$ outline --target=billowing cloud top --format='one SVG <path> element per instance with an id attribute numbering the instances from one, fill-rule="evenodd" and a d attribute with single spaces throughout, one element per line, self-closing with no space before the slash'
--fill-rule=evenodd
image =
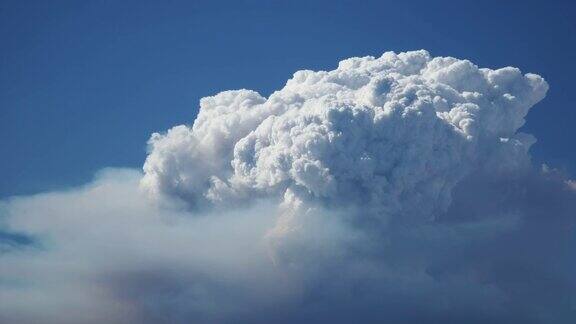
<path id="1" fill-rule="evenodd" d="M 385 224 L 392 220 L 401 222 L 428 219 L 437 211 L 443 211 L 448 207 L 452 189 L 464 176 L 487 165 L 495 172 L 525 164 L 532 137 L 517 132 L 530 108 L 545 96 L 548 85 L 539 75 L 523 74 L 517 68 L 480 69 L 469 61 L 446 57 L 432 58 L 427 51 L 422 50 L 402 53 L 386 52 L 380 57 L 351 58 L 340 62 L 337 69 L 330 71 L 297 71 L 284 88 L 265 98 L 251 90 L 226 91 L 201 100 L 199 114 L 192 127 L 178 125 L 164 134 L 154 134 L 150 141 L 150 153 L 144 166 L 143 186 L 154 195 L 165 195 L 181 198 L 193 208 L 203 208 L 207 206 L 229 206 L 263 197 L 279 198 L 291 207 L 311 204 L 332 207 L 361 207 L 364 218 Z"/>

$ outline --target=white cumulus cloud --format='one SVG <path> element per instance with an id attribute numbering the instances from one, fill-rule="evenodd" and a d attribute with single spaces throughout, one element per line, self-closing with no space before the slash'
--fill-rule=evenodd
<path id="1" fill-rule="evenodd" d="M 297 71 L 284 87 L 266 98 L 251 90 L 226 91 L 200 100 L 200 111 L 193 125 L 181 125 L 151 136 L 144 170 L 106 169 L 84 187 L 0 200 L 0 322 L 5 323 L 383 323 L 454 323 L 572 323 L 576 313 L 574 301 L 576 258 L 572 248 L 576 242 L 576 193 L 574 181 L 554 170 L 533 167 L 528 150 L 536 138 L 519 131 L 531 107 L 544 98 L 549 87 L 542 77 L 510 67 L 495 69 L 479 68 L 470 61 L 447 57 L 433 57 L 424 50 L 402 53 L 388 52 L 379 57 L 349 58 L 332 71 Z"/>
<path id="2" fill-rule="evenodd" d="M 517 132 L 530 108 L 545 96 L 548 85 L 539 75 L 521 73 L 518 69 L 509 67 L 496 70 L 479 68 L 469 61 L 446 57 L 433 58 L 425 50 L 397 54 L 388 52 L 379 57 L 351 58 L 340 62 L 337 69 L 330 71 L 297 71 L 282 89 L 265 98 L 250 90 L 226 91 L 201 100 L 199 115 L 192 126 L 176 126 L 163 135 L 154 134 L 150 141 L 150 153 L 144 166 L 143 186 L 154 195 L 164 195 L 180 198 L 194 208 L 225 207 L 265 197 L 282 200 L 289 213 L 283 213 L 287 217 L 293 217 L 316 205 L 329 208 L 360 208 L 358 217 L 385 225 L 391 221 L 425 221 L 448 208 L 453 187 L 467 175 L 488 165 L 494 173 L 526 164 L 532 137 Z"/>

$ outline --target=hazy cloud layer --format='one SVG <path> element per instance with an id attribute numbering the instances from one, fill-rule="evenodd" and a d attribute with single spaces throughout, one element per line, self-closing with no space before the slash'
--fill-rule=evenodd
<path id="1" fill-rule="evenodd" d="M 153 134 L 143 174 L 133 170 L 106 170 L 86 187 L 6 200 L 0 204 L 0 322 L 98 323 L 102 322 L 185 323 L 357 322 L 430 323 L 570 323 L 576 316 L 575 252 L 576 185 L 558 172 L 532 167 L 528 151 L 535 138 L 518 132 L 530 108 L 544 97 L 549 86 L 540 76 L 509 67 L 496 70 L 478 68 L 469 61 L 432 56 L 422 51 L 343 60 L 333 72 L 298 71 L 285 87 L 266 98 L 250 90 L 227 91 L 202 99 L 200 113 L 192 126 L 176 126 L 164 134 Z"/>

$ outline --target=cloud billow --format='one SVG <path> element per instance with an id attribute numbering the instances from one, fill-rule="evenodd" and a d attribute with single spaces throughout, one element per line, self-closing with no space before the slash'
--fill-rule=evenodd
<path id="1" fill-rule="evenodd" d="M 388 52 L 379 57 L 352 58 L 340 62 L 337 69 L 329 72 L 298 71 L 282 90 L 275 92 L 267 99 L 250 90 L 228 91 L 202 99 L 199 115 L 192 126 L 176 126 L 163 135 L 154 134 L 150 141 L 150 153 L 144 166 L 143 187 L 156 196 L 164 194 L 180 198 L 194 208 L 231 206 L 261 198 L 279 198 L 289 211 L 284 217 L 297 217 L 311 207 L 319 205 L 326 208 L 357 208 L 363 217 L 383 225 L 389 222 L 420 222 L 429 220 L 449 206 L 453 187 L 470 173 L 488 166 L 494 173 L 522 167 L 529 159 L 527 152 L 534 140 L 529 135 L 516 133 L 529 109 L 544 97 L 549 85 L 535 74 L 523 75 L 517 68 L 480 69 L 468 61 L 442 57 L 432 58 L 425 50 L 397 54 Z"/>
<path id="2" fill-rule="evenodd" d="M 108 170 L 84 188 L 5 200 L 1 206 L 4 237 L 19 238 L 0 242 L 0 301 L 0 321 L 30 323 L 37 321 L 60 323 L 134 322 L 155 323 L 258 323 L 327 322 L 465 323 L 569 323 L 576 317 L 575 298 L 574 226 L 576 218 L 576 191 L 572 181 L 555 171 L 543 172 L 532 166 L 529 149 L 536 139 L 519 131 L 530 108 L 544 98 L 549 87 L 542 77 L 510 67 L 495 70 L 479 68 L 469 61 L 446 57 L 431 57 L 426 50 L 402 53 L 387 52 L 381 56 L 344 59 L 334 71 L 297 71 L 284 87 L 265 98 L 251 90 L 226 91 L 201 100 L 199 114 L 192 126 L 181 125 L 151 137 L 143 174 L 133 170 Z M 68 305 L 75 306 L 69 313 L 57 311 Z"/>

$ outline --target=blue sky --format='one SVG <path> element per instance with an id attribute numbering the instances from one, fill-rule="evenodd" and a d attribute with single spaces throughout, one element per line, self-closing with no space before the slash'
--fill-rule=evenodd
<path id="1" fill-rule="evenodd" d="M 89 180 L 97 170 L 109 166 L 141 167 L 146 155 L 146 141 L 151 133 L 194 120 L 199 98 L 228 89 L 249 88 L 266 95 L 281 87 L 294 71 L 301 69 L 333 69 L 337 60 L 352 56 L 378 55 L 387 50 L 400 51 L 425 48 L 435 56 L 446 55 L 469 59 L 480 66 L 494 68 L 510 65 L 544 76 L 551 86 L 547 98 L 530 112 L 525 130 L 537 136 L 538 142 L 532 149 L 534 159 L 574 174 L 576 157 L 573 141 L 576 137 L 573 80 L 576 70 L 576 6 L 569 1 L 452 1 L 204 1 L 25 1 L 3 0 L 0 4 L 0 127 L 0 197 L 33 193 L 83 183 Z"/>

